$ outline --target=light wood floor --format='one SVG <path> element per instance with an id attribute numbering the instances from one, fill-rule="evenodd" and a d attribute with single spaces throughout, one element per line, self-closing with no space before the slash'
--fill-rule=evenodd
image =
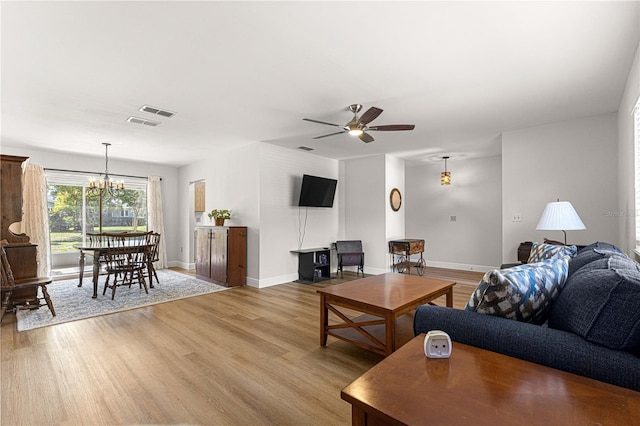
<path id="1" fill-rule="evenodd" d="M 340 399 L 340 390 L 381 360 L 380 356 L 329 336 L 327 347 L 319 347 L 319 299 L 315 289 L 354 279 L 356 274 L 345 273 L 345 278 L 312 285 L 289 283 L 262 289 L 246 287 L 24 332 L 16 332 L 15 315 L 6 315 L 1 324 L 1 425 L 68 425 L 161 424 L 246 425 L 347 425 L 351 422 L 350 405 Z M 454 307 L 463 308 L 482 273 L 452 271 L 429 268 L 426 275 L 458 281 L 454 291 Z"/>

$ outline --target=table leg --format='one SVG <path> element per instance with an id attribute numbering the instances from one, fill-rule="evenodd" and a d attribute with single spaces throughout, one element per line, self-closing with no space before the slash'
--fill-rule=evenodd
<path id="1" fill-rule="evenodd" d="M 79 282 L 78 287 L 82 287 L 84 271 L 85 261 L 85 253 L 81 250 L 80 249 L 79 264 Z"/>
<path id="2" fill-rule="evenodd" d="M 394 315 L 389 313 L 385 317 L 386 322 L 385 327 L 385 348 L 386 356 L 391 355 L 395 350 L 395 327 L 396 323 Z"/>
<path id="3" fill-rule="evenodd" d="M 446 306 L 449 307 L 453 307 L 453 287 L 451 287 L 446 294 Z"/>
<path id="4" fill-rule="evenodd" d="M 367 424 L 367 413 L 363 410 L 355 405 L 352 405 L 352 426 L 366 426 Z"/>
<path id="5" fill-rule="evenodd" d="M 100 253 L 96 252 L 93 259 L 93 293 L 92 298 L 97 298 L 98 281 L 100 268 L 100 264 L 99 260 L 100 256 Z"/>
<path id="6" fill-rule="evenodd" d="M 320 296 L 320 309 L 320 346 L 326 346 L 327 340 L 328 315 L 328 310 L 326 302 L 326 295 L 322 294 Z"/>

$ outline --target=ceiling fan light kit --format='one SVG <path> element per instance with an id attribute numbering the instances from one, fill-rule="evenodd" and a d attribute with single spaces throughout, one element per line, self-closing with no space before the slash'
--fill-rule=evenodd
<path id="1" fill-rule="evenodd" d="M 340 134 L 347 133 L 358 138 L 365 143 L 369 143 L 374 141 L 373 137 L 366 132 L 369 131 L 390 131 L 413 130 L 415 125 L 396 124 L 394 125 L 382 125 L 369 127 L 368 124 L 379 116 L 384 111 L 376 107 L 371 107 L 358 118 L 358 113 L 362 108 L 362 104 L 351 104 L 348 109 L 354 114 L 352 120 L 343 126 L 338 124 L 330 123 L 308 118 L 303 118 L 303 120 L 316 123 L 338 127 L 343 129 L 340 131 L 315 137 L 312 139 L 319 139 Z"/>

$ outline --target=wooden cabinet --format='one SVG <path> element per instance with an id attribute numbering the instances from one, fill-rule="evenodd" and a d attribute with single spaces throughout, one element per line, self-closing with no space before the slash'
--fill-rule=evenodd
<path id="1" fill-rule="evenodd" d="M 195 232 L 196 274 L 198 278 L 231 287 L 236 286 L 242 286 L 246 284 L 247 227 L 230 226 L 218 227 L 206 226 L 208 227 L 197 227 Z"/>
<path id="2" fill-rule="evenodd" d="M 11 224 L 22 222 L 22 206 L 23 202 L 22 185 L 22 163 L 29 158 L 2 154 L 0 158 L 0 203 L 1 209 L 0 232 L 0 240 L 7 240 L 8 244 L 5 248 L 7 255 L 7 259 L 11 267 L 13 275 L 16 280 L 31 278 L 37 276 L 37 246 L 30 243 L 30 237 L 25 234 L 16 234 L 10 230 Z M 28 301 L 37 301 L 37 287 L 17 290 L 12 292 L 9 304 Z M 7 301 L 3 299 L 3 304 Z"/>

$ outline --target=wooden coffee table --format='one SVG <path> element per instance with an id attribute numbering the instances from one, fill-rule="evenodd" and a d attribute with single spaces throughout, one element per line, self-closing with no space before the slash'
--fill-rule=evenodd
<path id="1" fill-rule="evenodd" d="M 341 397 L 352 405 L 352 425 L 386 424 L 399 425 L 433 424 L 438 425 L 494 425 L 498 424 L 557 425 L 640 425 L 640 393 L 624 388 L 455 342 L 452 343 L 452 354 L 450 359 L 430 359 L 425 357 L 423 350 L 424 334 L 416 337 L 342 390 Z"/>
<path id="2" fill-rule="evenodd" d="M 412 275 L 395 273 L 387 273 L 367 277 L 346 283 L 317 290 L 320 295 L 321 314 L 320 323 L 320 344 L 325 347 L 328 335 L 350 342 L 360 347 L 385 356 L 389 355 L 409 339 L 403 342 L 399 340 L 396 331 L 396 319 L 437 298 L 446 295 L 446 303 L 450 308 L 453 303 L 453 282 Z M 339 317 L 343 322 L 339 324 L 329 324 L 329 311 Z M 353 319 L 348 316 L 345 309 L 365 314 Z"/>

